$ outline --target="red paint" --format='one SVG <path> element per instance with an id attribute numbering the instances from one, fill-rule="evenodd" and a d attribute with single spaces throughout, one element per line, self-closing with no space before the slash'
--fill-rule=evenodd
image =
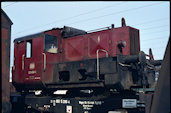
<path id="1" fill-rule="evenodd" d="M 15 46 L 14 52 L 15 60 L 14 64 L 16 68 L 14 73 L 13 74 L 13 81 L 17 82 L 18 83 L 40 82 L 47 83 L 51 83 L 53 79 L 53 74 L 54 64 L 59 63 L 77 61 L 87 59 L 96 59 L 96 53 L 97 49 L 103 49 L 107 51 L 108 51 L 109 56 L 115 57 L 118 53 L 117 42 L 121 40 L 125 41 L 127 46 L 123 48 L 123 55 L 130 55 L 138 53 L 140 49 L 139 38 L 139 34 L 139 30 L 129 27 L 118 27 L 120 28 L 116 28 L 95 32 L 84 35 L 82 35 L 66 38 L 65 39 L 61 37 L 61 30 L 59 29 L 55 29 L 47 31 L 44 32 L 44 35 L 47 34 L 59 37 L 58 38 L 58 53 L 49 53 L 44 51 L 44 36 L 35 38 L 32 39 L 33 45 L 33 56 L 30 58 L 24 58 L 24 72 L 22 69 L 22 55 L 27 53 L 26 52 L 26 41 L 22 43 L 16 44 L 16 42 L 14 48 Z M 35 63 L 35 68 L 34 70 L 38 73 L 32 74 L 28 74 L 28 71 L 32 71 L 29 68 L 30 63 L 34 63 L 33 62 Z M 46 53 L 46 67 L 45 71 L 43 70 L 44 66 L 44 58 L 42 53 Z M 135 38 L 137 38 L 137 42 L 132 41 L 134 40 L 133 39 L 131 35 L 134 35 L 134 33 L 138 34 Z M 99 51 L 99 57 L 105 57 L 106 53 Z M 134 52 L 135 49 L 133 47 L 131 51 L 131 48 L 134 44 L 135 43 L 139 46 L 134 47 L 139 49 Z M 33 78 L 36 77 L 40 77 L 40 81 Z M 32 80 L 31 78 L 26 80 L 26 78 L 30 78 L 28 77 L 32 76 Z M 81 63 L 80 66 L 82 65 Z"/>

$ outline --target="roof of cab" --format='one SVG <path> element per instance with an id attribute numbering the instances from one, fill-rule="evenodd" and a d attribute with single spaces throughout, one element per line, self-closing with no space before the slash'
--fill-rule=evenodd
<path id="1" fill-rule="evenodd" d="M 45 32 L 52 31 L 50 30 L 62 29 L 60 28 L 52 28 L 54 29 L 47 30 L 40 32 L 29 35 L 28 35 L 18 38 L 17 38 L 13 41 L 16 42 L 28 40 L 39 37 L 39 36 L 43 36 Z"/>

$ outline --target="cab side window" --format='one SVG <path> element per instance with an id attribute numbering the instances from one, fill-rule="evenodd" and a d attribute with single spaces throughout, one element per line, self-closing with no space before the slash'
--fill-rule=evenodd
<path id="1" fill-rule="evenodd" d="M 45 52 L 54 53 L 58 53 L 58 38 L 56 36 L 48 35 L 46 33 L 45 38 Z"/>
<path id="2" fill-rule="evenodd" d="M 31 58 L 32 56 L 32 40 L 28 40 L 27 42 L 26 40 L 26 58 Z"/>

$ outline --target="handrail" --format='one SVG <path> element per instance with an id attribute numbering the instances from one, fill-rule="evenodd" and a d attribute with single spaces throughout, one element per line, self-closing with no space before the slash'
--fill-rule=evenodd
<path id="1" fill-rule="evenodd" d="M 44 64 L 44 68 L 43 68 L 45 72 L 46 66 L 46 54 L 45 53 L 41 53 L 43 54 Z"/>
<path id="2" fill-rule="evenodd" d="M 111 29 L 114 28 L 114 24 L 111 24 L 111 26 L 101 28 L 88 31 L 86 32 L 88 33 L 97 32 L 103 30 Z"/>
<path id="3" fill-rule="evenodd" d="M 108 52 L 106 50 L 102 49 L 97 49 L 96 53 L 97 55 L 97 79 L 99 80 L 100 73 L 99 70 L 99 51 L 106 52 L 106 57 L 108 57 Z"/>
<path id="4" fill-rule="evenodd" d="M 25 55 L 23 53 L 22 58 L 22 70 L 24 70 L 24 59 Z"/>

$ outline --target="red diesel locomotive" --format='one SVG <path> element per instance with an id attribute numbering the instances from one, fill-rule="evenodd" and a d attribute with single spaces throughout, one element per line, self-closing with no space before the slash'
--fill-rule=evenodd
<path id="1" fill-rule="evenodd" d="M 146 60 L 144 52 L 140 52 L 140 47 L 139 30 L 129 26 L 124 25 L 115 29 L 113 24 L 112 26 L 105 29 L 88 33 L 85 31 L 65 26 L 62 28 L 55 28 L 51 30 L 45 31 L 35 34 L 18 38 L 14 40 L 14 64 L 12 72 L 12 81 L 14 85 L 18 91 L 34 89 L 49 89 L 54 90 L 59 89 L 82 88 L 101 88 L 106 87 L 124 89 L 128 89 L 132 86 L 145 86 L 149 85 L 147 73 L 144 74 L 143 70 L 146 65 Z"/>

